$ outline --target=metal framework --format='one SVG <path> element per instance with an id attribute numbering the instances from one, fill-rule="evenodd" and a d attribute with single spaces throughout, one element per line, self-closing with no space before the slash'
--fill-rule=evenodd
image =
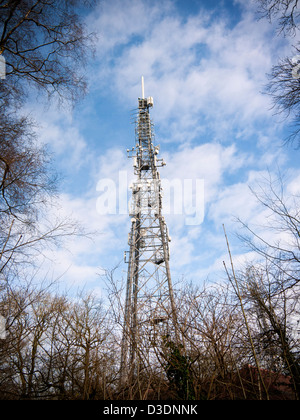
<path id="1" fill-rule="evenodd" d="M 168 333 L 177 335 L 176 328 L 176 315 L 169 263 L 169 245 L 170 239 L 167 226 L 162 213 L 162 190 L 160 176 L 158 168 L 165 165 L 163 159 L 158 159 L 159 147 L 154 145 L 154 133 L 149 111 L 153 106 L 153 97 L 144 98 L 144 86 L 142 78 L 142 98 L 138 98 L 138 111 L 135 123 L 136 145 L 131 150 L 127 150 L 128 156 L 133 159 L 134 174 L 136 175 L 136 181 L 131 185 L 132 193 L 132 201 L 130 210 L 131 228 L 128 241 L 130 248 L 125 254 L 125 260 L 128 264 L 128 269 L 121 357 L 121 380 L 138 371 L 141 361 L 140 353 L 145 342 L 155 347 L 156 336 Z"/>

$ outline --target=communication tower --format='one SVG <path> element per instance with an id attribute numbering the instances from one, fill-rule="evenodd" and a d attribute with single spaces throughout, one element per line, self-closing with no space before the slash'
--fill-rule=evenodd
<path id="1" fill-rule="evenodd" d="M 136 138 L 135 147 L 128 151 L 128 157 L 133 159 L 133 166 L 136 179 L 130 187 L 132 191 L 132 200 L 129 212 L 131 219 L 131 227 L 128 243 L 130 247 L 125 253 L 125 261 L 128 265 L 124 321 L 121 355 L 121 381 L 138 373 L 141 363 L 145 363 L 145 353 L 142 358 L 140 352 L 146 348 L 155 347 L 162 336 L 166 334 L 177 337 L 176 315 L 169 263 L 170 256 L 169 249 L 170 238 L 167 226 L 162 213 L 162 191 L 160 175 L 158 168 L 165 166 L 164 160 L 158 158 L 159 146 L 154 144 L 154 135 L 153 124 L 150 118 L 150 110 L 153 106 L 153 97 L 144 98 L 144 81 L 142 77 L 142 97 L 138 99 L 138 109 L 135 121 L 135 132 Z M 155 352 L 149 351 L 147 358 L 153 357 Z"/>

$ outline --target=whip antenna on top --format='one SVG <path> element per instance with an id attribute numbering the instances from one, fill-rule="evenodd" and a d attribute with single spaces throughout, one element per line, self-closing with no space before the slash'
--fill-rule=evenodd
<path id="1" fill-rule="evenodd" d="M 146 98 L 145 97 L 144 88 L 144 78 L 142 75 L 142 99 Z"/>
<path id="2" fill-rule="evenodd" d="M 145 98 L 145 91 L 144 80 L 144 76 L 142 76 L 141 79 L 142 91 L 142 95 L 140 99 L 139 97 L 139 109 L 148 109 L 149 107 L 153 107 L 154 103 L 153 101 L 153 97 L 151 97 Z"/>

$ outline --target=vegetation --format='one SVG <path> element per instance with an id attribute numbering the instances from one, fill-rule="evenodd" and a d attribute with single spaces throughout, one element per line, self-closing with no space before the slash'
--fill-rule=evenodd
<path id="1" fill-rule="evenodd" d="M 99 301 L 92 295 L 81 294 L 75 299 L 53 294 L 51 285 L 38 288 L 31 280 L 26 283 L 1 282 L 0 310 L 7 320 L 7 338 L 1 341 L 0 396 L 5 399 L 178 399 L 188 400 L 241 399 L 299 399 L 300 383 L 300 368 L 299 337 L 295 320 L 299 319 L 299 214 L 292 213 L 285 205 L 285 212 L 278 212 L 278 205 L 272 212 L 272 225 L 282 229 L 286 233 L 284 246 L 264 243 L 264 248 L 250 242 L 251 247 L 256 247 L 259 260 L 239 271 L 235 270 L 228 242 L 230 269 L 226 263 L 227 280 L 220 284 L 207 284 L 200 288 L 185 283 L 175 294 L 180 342 L 176 342 L 171 330 L 167 336 L 162 329 L 157 328 L 155 339 L 148 340 L 144 337 L 138 345 L 139 368 L 120 388 L 119 375 L 121 351 L 123 290 L 114 276 L 114 272 L 108 273 L 109 301 Z M 270 195 L 270 186 L 268 192 L 268 203 L 274 203 L 275 197 Z M 289 233 L 284 222 L 292 219 Z M 283 198 L 277 205 L 285 203 Z"/>

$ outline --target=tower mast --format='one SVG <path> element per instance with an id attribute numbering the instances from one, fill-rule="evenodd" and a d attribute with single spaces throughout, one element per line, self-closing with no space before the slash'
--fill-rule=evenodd
<path id="1" fill-rule="evenodd" d="M 170 239 L 167 226 L 162 213 L 162 190 L 160 176 L 158 168 L 166 165 L 162 159 L 158 159 L 159 147 L 154 145 L 154 138 L 153 125 L 150 118 L 150 110 L 153 106 L 153 97 L 144 98 L 144 80 L 142 76 L 142 97 L 138 99 L 138 109 L 135 132 L 136 138 L 135 147 L 128 151 L 128 157 L 133 159 L 134 174 L 136 175 L 136 181 L 131 185 L 132 193 L 132 201 L 130 210 L 131 228 L 129 235 L 129 251 L 125 252 L 125 260 L 128 264 L 127 281 L 121 356 L 121 381 L 126 380 L 139 372 L 140 363 L 145 363 L 139 355 L 144 345 L 150 347 L 165 334 L 172 335 L 177 339 L 177 327 L 174 297 L 169 264 L 169 245 Z"/>

